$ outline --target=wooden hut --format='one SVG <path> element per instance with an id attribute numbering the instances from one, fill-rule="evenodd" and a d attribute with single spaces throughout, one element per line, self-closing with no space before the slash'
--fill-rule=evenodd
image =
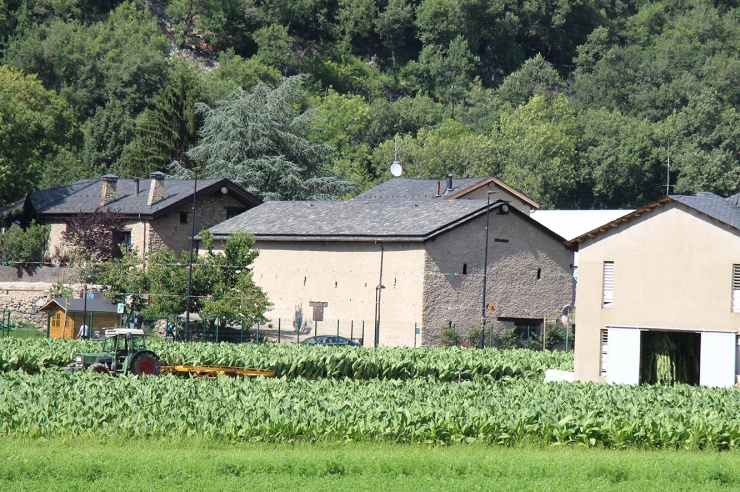
<path id="1" fill-rule="evenodd" d="M 39 310 L 49 312 L 47 329 L 49 338 L 64 338 L 71 339 L 78 338 L 79 330 L 83 323 L 85 303 L 83 298 L 73 299 L 68 307 L 65 298 L 53 298 Z M 101 331 L 105 328 L 120 326 L 120 316 L 117 312 L 117 304 L 105 299 L 87 299 L 87 310 L 88 324 L 92 334 L 95 330 Z"/>

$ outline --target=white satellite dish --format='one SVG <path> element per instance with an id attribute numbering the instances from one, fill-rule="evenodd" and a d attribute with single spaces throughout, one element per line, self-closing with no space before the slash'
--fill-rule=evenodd
<path id="1" fill-rule="evenodd" d="M 398 158 L 398 149 L 397 140 L 398 139 L 394 138 L 394 160 L 390 168 L 391 173 L 394 177 L 398 177 L 402 175 L 403 171 L 402 167 Z"/>
<path id="2" fill-rule="evenodd" d="M 402 167 L 398 161 L 394 161 L 391 166 L 390 169 L 391 172 L 394 177 L 398 177 L 402 175 L 403 169 L 402 171 Z"/>

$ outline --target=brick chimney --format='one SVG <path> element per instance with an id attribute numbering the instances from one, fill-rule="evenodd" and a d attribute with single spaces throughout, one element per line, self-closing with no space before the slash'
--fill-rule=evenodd
<path id="1" fill-rule="evenodd" d="M 159 171 L 155 171 L 150 174 L 151 180 L 150 188 L 149 193 L 147 204 L 151 206 L 152 205 L 160 201 L 164 198 L 164 180 L 166 175 Z"/>
<path id="2" fill-rule="evenodd" d="M 100 202 L 100 206 L 104 206 L 112 202 L 116 199 L 116 188 L 117 184 L 118 176 L 111 174 L 109 174 L 102 177 L 103 181 L 103 184 Z"/>

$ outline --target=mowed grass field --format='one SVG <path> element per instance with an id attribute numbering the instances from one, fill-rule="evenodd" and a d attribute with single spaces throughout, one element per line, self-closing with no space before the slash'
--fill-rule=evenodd
<path id="1" fill-rule="evenodd" d="M 0 439 L 0 491 L 79 491 L 102 490 L 131 491 L 281 490 L 302 491 L 367 490 L 402 491 L 497 490 L 730 490 L 740 488 L 740 455 L 736 452 L 694 452 L 586 449 L 575 447 L 501 447 L 459 444 L 450 446 L 402 445 L 371 443 L 308 443 L 290 444 L 244 443 L 226 444 L 200 440 L 139 440 L 31 439 Z"/>

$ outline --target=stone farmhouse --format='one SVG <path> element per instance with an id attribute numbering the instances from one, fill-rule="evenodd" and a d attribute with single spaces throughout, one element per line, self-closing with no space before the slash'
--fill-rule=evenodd
<path id="1" fill-rule="evenodd" d="M 164 173 L 153 172 L 150 180 L 130 179 L 120 179 L 112 174 L 99 179 L 84 179 L 69 185 L 35 192 L 28 195 L 23 204 L 23 220 L 28 222 L 32 219 L 51 226 L 48 254 L 52 258 L 65 255 L 62 234 L 66 229 L 67 220 L 77 214 L 93 212 L 97 208 L 113 210 L 123 215 L 125 227 L 125 241 L 128 246 L 143 253 L 154 252 L 167 247 L 178 253 L 189 249 L 192 226 L 192 206 L 194 187 L 193 180 L 165 179 Z M 261 200 L 226 179 L 205 179 L 197 181 L 196 202 L 196 232 L 219 223 L 260 204 Z"/>
<path id="2" fill-rule="evenodd" d="M 651 362 L 659 351 L 668 356 L 675 367 L 687 367 L 681 382 L 711 386 L 733 386 L 738 372 L 738 332 L 740 328 L 740 194 L 725 198 L 709 193 L 699 193 L 695 196 L 672 195 L 583 234 L 573 241 L 579 248 L 579 269 L 576 342 L 575 347 L 575 377 L 579 380 L 631 384 L 651 382 Z M 657 342 L 667 341 L 660 349 L 656 349 Z"/>
<path id="3" fill-rule="evenodd" d="M 492 177 L 459 181 L 455 187 L 450 176 L 443 191 L 436 180 L 417 180 L 396 178 L 345 202 L 268 202 L 210 228 L 218 247 L 231 233 L 242 231 L 255 234 L 260 254 L 254 265 L 254 278 L 275 305 L 268 315 L 272 320 L 302 318 L 303 322 L 328 334 L 336 332 L 338 322 L 343 328 L 353 322 L 356 335 L 363 321 L 365 326 L 364 345 L 373 345 L 377 305 L 380 310 L 379 342 L 384 345 L 440 344 L 443 327 L 454 324 L 460 335 L 480 327 L 487 209 L 490 215 L 486 300 L 488 323 L 500 328 L 521 325 L 537 326 L 573 301 L 572 252 L 565 239 L 530 218 L 530 210 L 540 205 Z M 494 191 L 489 210 L 486 199 L 465 199 L 467 194 Z"/>

